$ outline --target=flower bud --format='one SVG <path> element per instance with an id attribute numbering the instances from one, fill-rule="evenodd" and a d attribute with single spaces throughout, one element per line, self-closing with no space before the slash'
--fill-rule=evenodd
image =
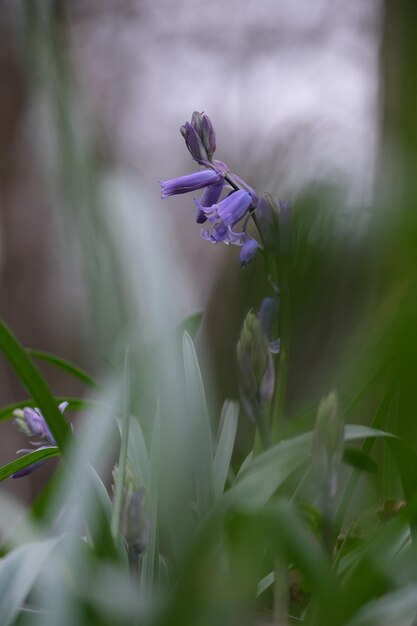
<path id="1" fill-rule="evenodd" d="M 144 487 L 140 487 L 136 492 L 131 487 L 124 491 L 123 503 L 120 522 L 120 529 L 126 543 L 129 548 L 134 548 L 139 553 L 143 553 L 149 541 L 149 507 Z"/>
<path id="2" fill-rule="evenodd" d="M 211 161 L 216 148 L 216 137 L 213 125 L 207 115 L 194 111 L 191 118 L 191 123 L 187 122 L 180 129 L 189 150 L 194 159 L 200 162 L 204 162 Z"/>
<path id="3" fill-rule="evenodd" d="M 279 204 L 278 206 L 269 194 L 266 194 L 260 198 L 255 213 L 260 233 L 264 244 L 267 250 L 275 254 L 280 254 L 285 260 L 290 260 L 293 253 L 293 238 L 292 215 L 292 210 L 290 202 L 285 200 L 279 199 Z"/>
<path id="4" fill-rule="evenodd" d="M 273 364 L 266 337 L 263 333 L 261 323 L 256 314 L 250 311 L 245 319 L 237 348 L 237 355 L 242 403 L 250 417 L 256 421 L 262 413 L 265 406 L 272 398 L 275 384 L 275 377 Z"/>
<path id="5" fill-rule="evenodd" d="M 24 417 L 24 413 L 22 409 L 17 409 L 12 412 L 14 417 L 13 422 L 14 426 L 22 433 L 28 436 L 32 436 L 33 435 L 32 431 L 29 427 Z"/>
<path id="6" fill-rule="evenodd" d="M 274 253 L 278 253 L 280 244 L 279 225 L 279 215 L 278 208 L 273 199 L 269 194 L 266 194 L 259 199 L 255 214 L 256 216 L 257 224 L 264 244 L 267 250 Z"/>
<path id="7" fill-rule="evenodd" d="M 240 255 L 240 259 L 241 267 L 243 267 L 250 263 L 254 258 L 260 248 L 259 244 L 256 240 L 251 237 L 250 236 L 243 245 L 241 249 Z"/>
<path id="8" fill-rule="evenodd" d="M 201 137 L 205 148 L 208 155 L 209 160 L 211 160 L 216 149 L 216 136 L 214 128 L 212 123 L 208 116 L 204 114 L 202 122 L 202 133 Z"/>
<path id="9" fill-rule="evenodd" d="M 338 474 L 342 462 L 344 443 L 344 424 L 338 406 L 338 397 L 336 391 L 332 391 L 329 395 L 321 400 L 318 410 L 315 428 L 313 438 L 313 466 L 315 469 L 317 477 L 321 485 L 328 485 L 329 496 L 332 497 L 336 494 Z"/>
<path id="10" fill-rule="evenodd" d="M 201 163 L 205 163 L 208 161 L 208 157 L 207 153 L 200 136 L 189 122 L 186 122 L 182 127 L 181 125 L 180 131 L 186 143 L 188 149 L 191 155 L 197 162 Z"/>
<path id="11" fill-rule="evenodd" d="M 135 477 L 131 463 L 127 462 L 126 466 L 123 490 L 123 498 L 120 519 L 120 531 L 129 549 L 133 549 L 138 554 L 142 553 L 146 548 L 149 538 L 149 506 L 146 491 L 143 486 L 139 486 L 139 482 Z M 117 474 L 119 470 L 116 464 L 113 470 L 113 492 L 116 482 Z"/>

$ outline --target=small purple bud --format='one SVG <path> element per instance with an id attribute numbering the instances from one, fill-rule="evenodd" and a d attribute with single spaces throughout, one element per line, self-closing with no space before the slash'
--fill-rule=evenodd
<path id="1" fill-rule="evenodd" d="M 42 438 L 49 438 L 49 430 L 45 421 L 42 415 L 38 409 L 34 409 L 30 407 L 24 407 L 23 412 L 24 418 L 29 429 L 33 435 Z"/>
<path id="2" fill-rule="evenodd" d="M 217 183 L 222 180 L 221 174 L 212 170 L 205 170 L 197 172 L 191 174 L 179 177 L 166 181 L 160 181 L 162 193 L 162 198 L 165 198 L 169 196 L 181 194 L 197 190 Z"/>
<path id="3" fill-rule="evenodd" d="M 180 131 L 186 143 L 188 149 L 192 157 L 199 163 L 203 162 L 207 162 L 209 160 L 207 152 L 204 146 L 200 135 L 190 123 L 186 122 L 182 127 L 181 125 Z"/>
<path id="4" fill-rule="evenodd" d="M 253 260 L 260 247 L 259 243 L 253 238 L 248 238 L 246 242 L 242 246 L 240 254 L 240 259 L 241 267 L 245 266 Z"/>
<path id="5" fill-rule="evenodd" d="M 277 333 L 278 321 L 278 314 L 279 310 L 278 299 L 277 297 L 265 297 L 263 300 L 259 309 L 258 315 L 262 328 L 263 332 L 267 339 L 270 352 L 274 354 L 278 354 L 280 350 L 280 341 L 278 338 L 274 339 L 272 337 Z"/>
<path id="6" fill-rule="evenodd" d="M 202 137 L 203 118 L 203 114 L 197 111 L 194 111 L 191 118 L 191 125 L 192 127 L 200 138 Z"/>
<path id="7" fill-rule="evenodd" d="M 29 475 L 39 467 L 45 463 L 45 459 L 22 469 L 11 475 L 11 478 L 14 479 L 20 478 Z"/>
<path id="8" fill-rule="evenodd" d="M 203 114 L 202 125 L 202 141 L 207 153 L 209 160 L 211 160 L 216 149 L 216 136 L 214 128 L 208 116 Z"/>

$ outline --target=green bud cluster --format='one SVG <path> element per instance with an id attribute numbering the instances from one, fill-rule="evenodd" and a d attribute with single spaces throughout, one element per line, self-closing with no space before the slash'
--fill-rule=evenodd
<path id="1" fill-rule="evenodd" d="M 313 439 L 313 466 L 315 469 L 317 477 L 321 485 L 328 485 L 329 489 L 329 494 L 332 498 L 336 493 L 338 473 L 342 462 L 344 443 L 344 425 L 342 417 L 339 410 L 338 401 L 338 397 L 336 391 L 332 391 L 329 395 L 321 400 L 318 410 Z"/>
<path id="2" fill-rule="evenodd" d="M 267 340 L 263 332 L 261 323 L 258 316 L 251 310 L 245 318 L 237 348 L 237 356 L 241 395 L 244 406 L 250 417 L 256 421 L 267 403 L 272 399 L 275 380 L 273 363 Z"/>
<path id="3" fill-rule="evenodd" d="M 129 549 L 134 549 L 138 555 L 143 553 L 147 546 L 149 535 L 149 505 L 146 491 L 144 487 L 140 485 L 134 473 L 132 465 L 129 461 L 126 465 L 125 477 L 123 489 L 123 500 L 120 521 L 120 531 Z M 113 470 L 113 490 L 116 483 L 117 474 L 119 470 L 116 464 Z"/>

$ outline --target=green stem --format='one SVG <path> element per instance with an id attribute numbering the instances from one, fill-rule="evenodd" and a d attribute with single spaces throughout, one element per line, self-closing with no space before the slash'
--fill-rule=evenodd
<path id="1" fill-rule="evenodd" d="M 282 264 L 278 269 L 280 296 L 279 332 L 280 342 L 280 352 L 276 359 L 277 373 L 277 378 L 276 387 L 272 409 L 272 439 L 273 443 L 279 443 L 281 435 L 281 428 L 284 414 L 287 389 L 288 367 L 288 363 L 290 344 L 291 316 L 290 303 L 290 294 L 288 284 L 288 279 L 286 267 Z"/>

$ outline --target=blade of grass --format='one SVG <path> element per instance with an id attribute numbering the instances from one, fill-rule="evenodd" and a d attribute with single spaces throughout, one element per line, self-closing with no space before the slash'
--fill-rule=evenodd
<path id="1" fill-rule="evenodd" d="M 239 406 L 237 402 L 226 400 L 223 406 L 220 424 L 220 433 L 215 453 L 213 468 L 214 491 L 216 499 L 220 498 L 224 490 L 233 451 L 237 428 L 237 424 L 239 412 Z"/>
<path id="2" fill-rule="evenodd" d="M 147 592 L 152 589 L 154 581 L 156 558 L 157 558 L 158 498 L 160 451 L 161 420 L 159 407 L 158 406 L 155 416 L 150 455 L 150 472 L 148 489 L 150 501 L 149 528 L 149 541 L 147 549 L 143 558 L 143 562 L 141 576 L 141 584 L 143 587 L 143 593 L 145 598 Z"/>
<path id="3" fill-rule="evenodd" d="M 188 404 L 190 415 L 190 427 L 192 434 L 192 441 L 194 445 L 194 460 L 196 471 L 196 489 L 198 514 L 201 519 L 210 508 L 214 498 L 213 475 L 213 455 L 212 434 L 202 378 L 193 342 L 189 334 L 185 332 L 183 336 L 183 356 Z"/>
<path id="4" fill-rule="evenodd" d="M 5 465 L 0 468 L 0 481 L 1 481 L 11 476 L 17 472 L 34 464 L 60 455 L 61 451 L 59 448 L 54 446 L 55 447 L 47 447 L 33 451 Z"/>
<path id="5" fill-rule="evenodd" d="M 123 501 L 123 492 L 126 469 L 129 434 L 130 410 L 130 385 L 129 348 L 127 348 L 125 355 L 123 387 L 123 413 L 122 430 L 120 451 L 118 463 L 118 470 L 116 476 L 113 511 L 111 523 L 111 528 L 114 541 L 116 542 L 118 537 L 119 531 L 120 519 Z"/>
<path id="6" fill-rule="evenodd" d="M 37 368 L 31 360 L 26 351 L 4 322 L 0 320 L 0 349 L 3 353 L 25 387 L 41 411 L 48 425 L 57 444 L 62 450 L 66 442 L 71 436 L 71 428 L 69 423 L 59 410 L 54 397 L 45 381 Z"/>
<path id="7" fill-rule="evenodd" d="M 88 385 L 97 389 L 100 389 L 100 385 L 86 372 L 82 369 L 76 366 L 67 360 L 43 351 L 32 349 L 27 349 L 26 352 L 32 357 L 36 359 L 50 363 L 66 371 L 73 376 Z"/>

